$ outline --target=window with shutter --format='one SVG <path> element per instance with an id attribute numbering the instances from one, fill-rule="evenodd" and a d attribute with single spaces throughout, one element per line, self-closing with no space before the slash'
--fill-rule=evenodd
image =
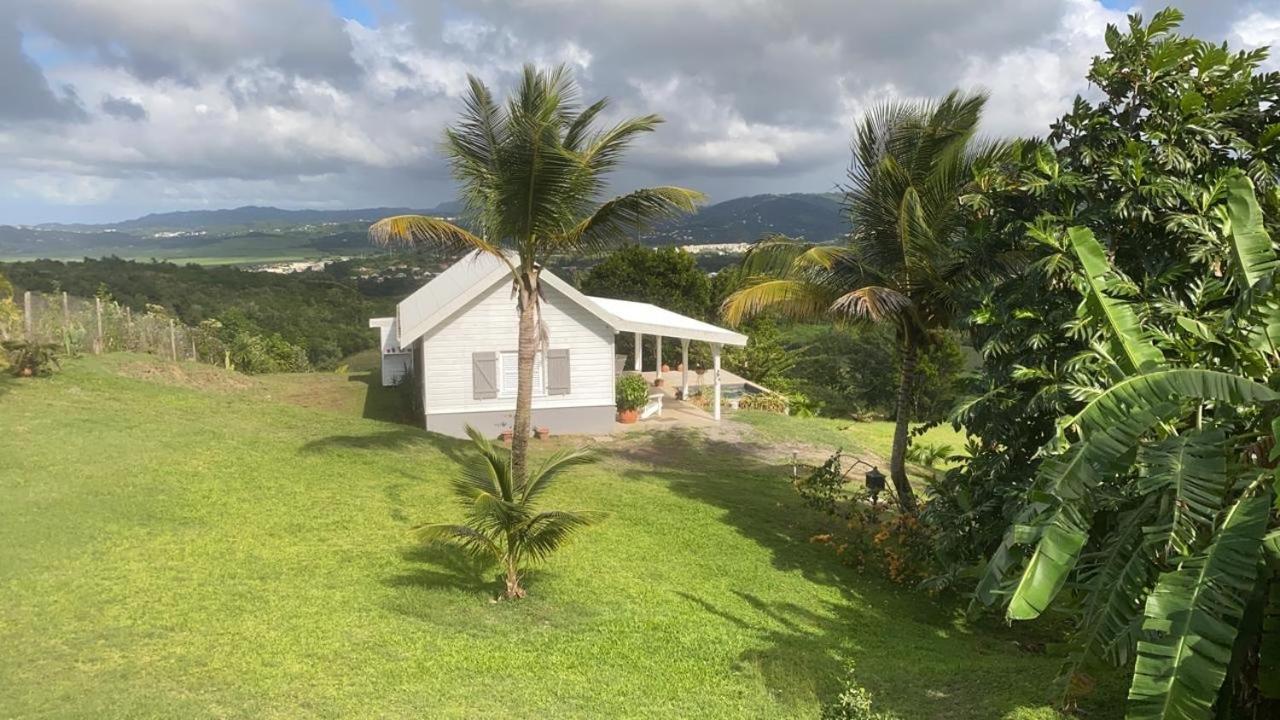
<path id="1" fill-rule="evenodd" d="M 506 398 L 514 398 L 517 392 L 518 378 L 518 353 L 514 351 L 500 353 L 501 380 L 499 396 Z M 540 397 L 546 395 L 543 373 L 542 353 L 535 354 L 533 372 L 533 397 Z"/>
<path id="2" fill-rule="evenodd" d="M 570 393 L 570 351 L 566 349 L 549 349 L 547 353 L 547 394 L 552 395 L 566 395 Z"/>
<path id="3" fill-rule="evenodd" d="M 498 358 L 497 354 L 493 352 L 478 352 L 472 354 L 473 399 L 487 399 L 497 397 L 499 385 Z"/>

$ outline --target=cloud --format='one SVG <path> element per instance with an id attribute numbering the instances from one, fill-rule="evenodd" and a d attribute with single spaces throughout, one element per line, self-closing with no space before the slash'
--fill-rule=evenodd
<path id="1" fill-rule="evenodd" d="M 469 73 L 504 95 L 525 62 L 571 65 L 588 98 L 612 97 L 608 120 L 657 111 L 667 122 L 641 141 L 613 184 L 617 190 L 655 182 L 691 185 L 722 199 L 745 193 L 828 190 L 844 176 L 853 126 L 859 114 L 882 99 L 932 97 L 958 87 L 985 87 L 991 94 L 984 130 L 991 134 L 1043 134 L 1076 94 L 1089 92 L 1084 79 L 1091 57 L 1103 51 L 1103 28 L 1124 16 L 1094 0 L 932 0 L 925 2 L 705 0 L 490 0 L 481 4 L 398 0 L 356 20 L 338 17 L 330 0 L 0 0 L 0 88 L 7 98 L 0 110 L 0 223 L 56 219 L 58 203 L 110 219 L 140 211 L 241 204 L 279 204 L 293 206 L 432 205 L 455 194 L 439 146 L 443 127 L 457 116 Z M 1189 4 L 1188 29 L 1205 37 L 1247 47 L 1280 41 L 1280 12 L 1241 0 L 1213 5 Z M 100 98 L 99 112 L 87 113 L 79 98 Z"/>
<path id="2" fill-rule="evenodd" d="M 81 120 L 85 118 L 85 112 L 74 90 L 67 87 L 53 89 L 39 66 L 26 53 L 22 45 L 22 36 L 12 19 L 0 18 L 0 99 L 0 122 L 31 121 L 35 120 L 56 121 Z"/>
<path id="3" fill-rule="evenodd" d="M 101 104 L 101 108 L 107 115 L 136 122 L 146 120 L 149 115 L 142 104 L 130 98 L 106 96 Z"/>

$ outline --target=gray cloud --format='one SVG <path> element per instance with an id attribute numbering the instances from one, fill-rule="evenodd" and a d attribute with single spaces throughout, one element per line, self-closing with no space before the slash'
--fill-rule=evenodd
<path id="1" fill-rule="evenodd" d="M 613 117 L 658 111 L 668 122 L 640 144 L 614 183 L 617 189 L 658 182 L 691 185 L 722 199 L 751 192 L 828 191 L 844 176 L 853 121 L 869 105 L 883 98 L 932 96 L 957 86 L 987 88 L 992 94 L 984 127 L 993 134 L 1039 134 L 1082 91 L 1090 57 L 1103 50 L 1103 27 L 1124 17 L 1094 0 L 939 0 L 901 3 L 805 0 L 760 3 L 756 0 L 506 0 L 452 4 L 422 0 L 381 3 L 373 28 L 337 17 L 329 0 L 168 0 L 162 3 L 133 0 L 0 0 L 13 6 L 0 17 L 0 87 L 12 101 L 0 110 L 0 222 L 55 219 L 59 213 L 115 217 L 129 212 L 255 203 L 297 206 L 432 205 L 454 194 L 438 147 L 443 127 L 456 116 L 469 72 L 504 94 L 523 62 L 570 64 L 589 98 L 613 97 Z M 1215 4 L 1212 12 L 1189 0 L 1188 30 L 1238 46 L 1280 42 L 1280 5 L 1243 1 Z M 103 98 L 102 113 L 89 118 L 77 97 Z"/>
<path id="2" fill-rule="evenodd" d="M 130 98 L 108 96 L 103 99 L 101 105 L 102 111 L 111 116 L 136 122 L 146 120 L 149 115 L 142 104 Z"/>
<path id="3" fill-rule="evenodd" d="M 21 33 L 11 20 L 0 19 L 0 99 L 0 122 L 47 120 L 58 121 L 81 120 L 85 118 L 85 113 L 74 90 L 68 86 L 55 91 L 50 85 L 42 70 L 23 50 Z"/>

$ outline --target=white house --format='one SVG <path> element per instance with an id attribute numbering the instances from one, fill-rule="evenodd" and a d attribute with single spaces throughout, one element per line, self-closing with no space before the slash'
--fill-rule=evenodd
<path id="1" fill-rule="evenodd" d="M 421 396 L 427 430 L 462 437 L 468 424 L 493 437 L 512 426 L 515 404 L 518 319 L 509 268 L 500 259 L 481 253 L 471 253 L 398 304 L 395 318 L 372 318 L 369 325 L 381 330 L 384 386 L 410 370 Z M 619 332 L 634 333 L 638 348 L 643 335 L 656 335 L 658 349 L 664 337 L 680 340 L 685 357 L 683 387 L 688 389 L 688 342 L 709 342 L 713 355 L 714 415 L 719 419 L 720 393 L 720 350 L 723 345 L 745 346 L 746 336 L 648 304 L 587 296 L 546 269 L 540 274 L 543 290 L 542 312 L 548 340 L 535 362 L 533 413 L 534 426 L 546 426 L 556 433 L 598 433 L 611 431 L 615 422 L 615 379 L 622 369 L 615 360 L 614 339 Z M 635 370 L 640 371 L 642 360 L 637 352 Z"/>

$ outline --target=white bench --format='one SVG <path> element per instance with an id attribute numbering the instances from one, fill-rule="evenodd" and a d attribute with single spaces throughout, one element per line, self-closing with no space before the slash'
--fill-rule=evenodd
<path id="1" fill-rule="evenodd" d="M 665 395 L 662 391 L 649 394 L 649 401 L 640 413 L 640 419 L 647 419 L 655 415 L 661 417 L 663 408 L 663 399 Z"/>

